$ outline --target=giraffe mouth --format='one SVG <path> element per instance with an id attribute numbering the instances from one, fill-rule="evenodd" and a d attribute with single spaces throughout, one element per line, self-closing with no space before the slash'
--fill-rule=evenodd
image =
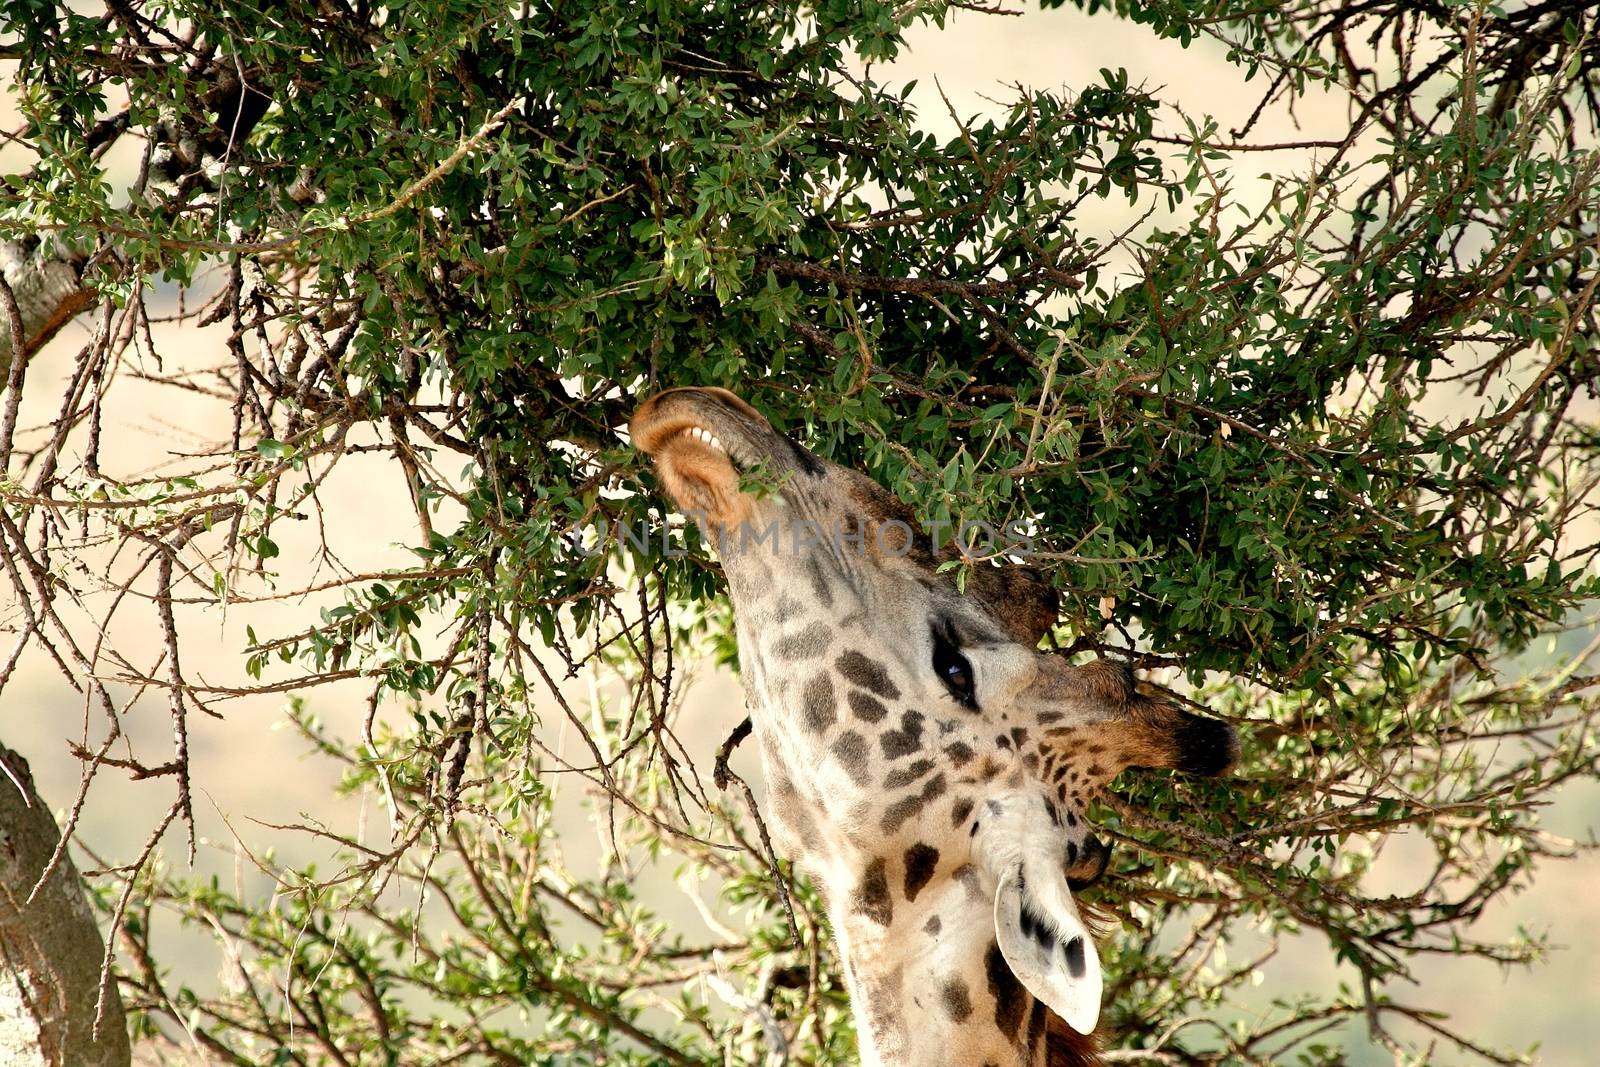
<path id="1" fill-rule="evenodd" d="M 782 479 L 801 474 L 807 479 L 821 478 L 827 466 L 792 439 L 778 432 L 760 412 L 729 390 L 712 387 L 681 387 L 664 391 L 642 402 L 629 422 L 629 434 L 634 447 L 651 457 L 666 490 L 682 510 L 722 525 L 736 524 L 749 517 L 759 495 L 743 492 L 740 474 L 759 470 Z"/>
<path id="2" fill-rule="evenodd" d="M 730 433 L 719 431 L 701 420 L 674 414 L 653 422 L 640 420 L 636 415 L 634 422 L 635 446 L 654 460 L 657 468 L 698 464 L 716 468 L 719 473 L 733 474 L 747 466 L 751 450 Z"/>
<path id="3" fill-rule="evenodd" d="M 722 389 L 689 387 L 667 390 L 648 399 L 639 406 L 629 423 L 630 438 L 635 447 L 654 458 L 685 444 L 722 454 L 731 462 L 748 461 L 747 453 L 763 450 L 751 447 L 757 439 L 774 433 L 766 419 L 734 394 Z"/>
<path id="4" fill-rule="evenodd" d="M 738 459 L 730 449 L 714 431 L 696 424 L 689 424 L 670 432 L 662 439 L 652 454 L 657 458 L 674 452 L 683 453 L 686 449 L 690 453 L 699 450 L 724 458 L 728 463 L 736 468 L 740 466 Z"/>
<path id="5" fill-rule="evenodd" d="M 677 432 L 676 436 L 682 436 L 687 435 L 708 446 L 714 451 L 726 454 L 727 450 L 719 438 L 711 431 L 699 426 L 689 426 Z"/>
<path id="6" fill-rule="evenodd" d="M 733 394 L 716 388 L 671 389 L 643 402 L 630 421 L 630 436 L 635 447 L 651 457 L 666 490 L 681 510 L 726 526 L 747 518 L 752 501 L 741 491 L 739 472 L 767 451 L 758 445 L 773 432 L 765 418 Z"/>

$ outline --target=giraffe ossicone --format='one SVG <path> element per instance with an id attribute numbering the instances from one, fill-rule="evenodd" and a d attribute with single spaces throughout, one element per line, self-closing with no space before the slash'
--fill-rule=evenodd
<path id="1" fill-rule="evenodd" d="M 1215 776 L 1233 766 L 1239 746 L 1231 725 L 1189 713 L 1139 688 L 1128 668 L 1106 660 L 1077 665 L 1037 647 L 1057 618 L 1058 600 L 1047 579 L 1021 566 L 973 568 L 963 591 L 937 566 L 948 555 L 919 531 L 910 509 L 865 475 L 821 459 L 776 430 L 753 407 L 726 389 L 670 389 L 643 402 L 629 423 L 632 444 L 652 458 L 663 486 L 680 509 L 699 518 L 719 549 L 731 599 L 747 701 L 767 780 L 766 812 L 776 846 L 814 880 L 825 899 L 847 980 L 864 1063 L 913 1067 L 1088 1067 L 1099 1062 L 1094 1036 L 1103 988 L 1098 954 L 1072 892 L 1104 871 L 1108 855 L 1083 814 L 1091 797 L 1125 767 L 1166 768 Z M 775 492 L 745 492 L 740 476 L 759 467 L 776 481 Z"/>

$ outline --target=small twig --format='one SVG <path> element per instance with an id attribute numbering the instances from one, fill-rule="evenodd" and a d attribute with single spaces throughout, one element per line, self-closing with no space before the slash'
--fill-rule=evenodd
<path id="1" fill-rule="evenodd" d="M 749 736 L 753 727 L 752 719 L 747 715 L 731 732 L 720 747 L 715 760 L 713 772 L 713 782 L 719 790 L 726 790 L 733 775 L 728 765 L 733 749 Z"/>

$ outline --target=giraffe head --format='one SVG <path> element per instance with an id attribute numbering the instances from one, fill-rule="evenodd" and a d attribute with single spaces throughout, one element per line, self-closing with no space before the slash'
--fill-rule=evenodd
<path id="1" fill-rule="evenodd" d="M 733 393 L 709 387 L 663 391 L 640 406 L 629 425 L 634 446 L 652 457 L 664 487 L 682 510 L 700 520 L 719 549 L 734 606 L 744 682 L 768 784 L 767 814 L 777 845 L 816 880 L 829 903 L 868 1063 L 1085 1064 L 1094 1062 L 1092 1037 L 1102 992 L 1098 960 L 1071 893 L 1103 872 L 1109 852 L 1091 834 L 1084 811 L 1094 794 L 1126 767 L 1167 768 L 1213 776 L 1229 769 L 1238 752 L 1231 726 L 1184 711 L 1143 689 L 1124 666 L 1103 660 L 1077 666 L 1037 646 L 1058 615 L 1050 582 L 1028 568 L 978 566 L 962 589 L 937 566 L 946 555 L 918 526 L 911 510 L 869 477 L 811 455 Z M 765 491 L 746 491 L 758 468 Z"/>

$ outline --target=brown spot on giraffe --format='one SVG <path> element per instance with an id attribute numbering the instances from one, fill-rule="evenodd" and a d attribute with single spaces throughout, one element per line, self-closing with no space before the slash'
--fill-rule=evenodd
<path id="1" fill-rule="evenodd" d="M 903 857 L 904 871 L 904 896 L 908 902 L 915 902 L 918 895 L 933 877 L 937 867 L 940 854 L 938 849 L 919 841 L 907 849 Z"/>
<path id="2" fill-rule="evenodd" d="M 772 621 L 777 625 L 783 625 L 805 614 L 806 609 L 803 603 L 790 595 L 784 594 L 779 600 L 773 609 Z"/>
<path id="3" fill-rule="evenodd" d="M 951 817 L 953 826 L 960 826 L 964 824 L 973 811 L 974 803 L 970 797 L 960 797 L 953 803 Z"/>
<path id="4" fill-rule="evenodd" d="M 856 890 L 853 909 L 878 925 L 887 927 L 893 919 L 893 901 L 890 894 L 887 876 L 887 864 L 885 858 L 877 857 L 869 863 Z"/>
<path id="5" fill-rule="evenodd" d="M 832 683 L 826 674 L 814 675 L 807 683 L 802 695 L 802 710 L 806 724 L 814 733 L 821 733 L 836 721 L 836 703 Z"/>
<path id="6" fill-rule="evenodd" d="M 832 639 L 831 629 L 821 622 L 814 622 L 799 632 L 780 639 L 773 648 L 778 658 L 786 660 L 814 659 L 823 655 Z"/>
<path id="7" fill-rule="evenodd" d="M 880 744 L 885 758 L 894 759 L 919 751 L 922 745 L 923 716 L 919 711 L 907 710 L 901 713 L 900 725 L 898 729 L 885 731 L 881 736 Z"/>
<path id="8" fill-rule="evenodd" d="M 965 981 L 959 977 L 952 977 L 944 983 L 940 991 L 942 1003 L 946 1014 L 954 1023 L 965 1023 L 972 1013 L 972 1006 L 969 992 Z"/>
<path id="9" fill-rule="evenodd" d="M 935 764 L 932 759 L 919 759 L 911 764 L 893 771 L 884 779 L 884 788 L 893 790 L 905 788 L 918 780 L 934 768 Z"/>
<path id="10" fill-rule="evenodd" d="M 994 1023 L 1002 1035 L 1012 1036 L 1017 1033 L 1030 998 L 1012 972 L 997 943 L 991 941 L 984 957 L 987 986 L 994 1002 Z"/>
<path id="11" fill-rule="evenodd" d="M 946 787 L 945 777 L 942 773 L 935 776 L 925 783 L 920 792 L 894 802 L 885 809 L 881 822 L 882 830 L 885 836 L 892 836 L 910 819 L 920 813 L 927 804 L 943 794 Z"/>
<path id="12" fill-rule="evenodd" d="M 1035 999 L 1030 1010 L 1025 1043 L 1025 1047 L 1030 1058 L 1034 1055 L 1044 1033 L 1047 1014 L 1047 1010 L 1043 1001 Z"/>
<path id="13" fill-rule="evenodd" d="M 830 750 L 852 780 L 859 785 L 866 785 L 870 780 L 869 764 L 870 750 L 864 735 L 852 730 L 842 734 L 831 743 Z"/>
<path id="14" fill-rule="evenodd" d="M 853 650 L 843 653 L 836 661 L 836 666 L 842 675 L 853 684 L 869 691 L 877 696 L 892 700 L 900 696 L 899 690 L 891 680 L 882 664 L 867 657 L 858 651 Z"/>
<path id="15" fill-rule="evenodd" d="M 804 565 L 806 575 L 816 599 L 821 607 L 830 609 L 833 605 L 833 595 L 827 578 L 819 564 L 814 560 L 807 560 Z"/>
<path id="16" fill-rule="evenodd" d="M 887 714 L 887 709 L 882 703 L 870 695 L 859 690 L 852 689 L 848 695 L 848 702 L 856 718 L 868 723 L 877 723 L 883 721 Z"/>

